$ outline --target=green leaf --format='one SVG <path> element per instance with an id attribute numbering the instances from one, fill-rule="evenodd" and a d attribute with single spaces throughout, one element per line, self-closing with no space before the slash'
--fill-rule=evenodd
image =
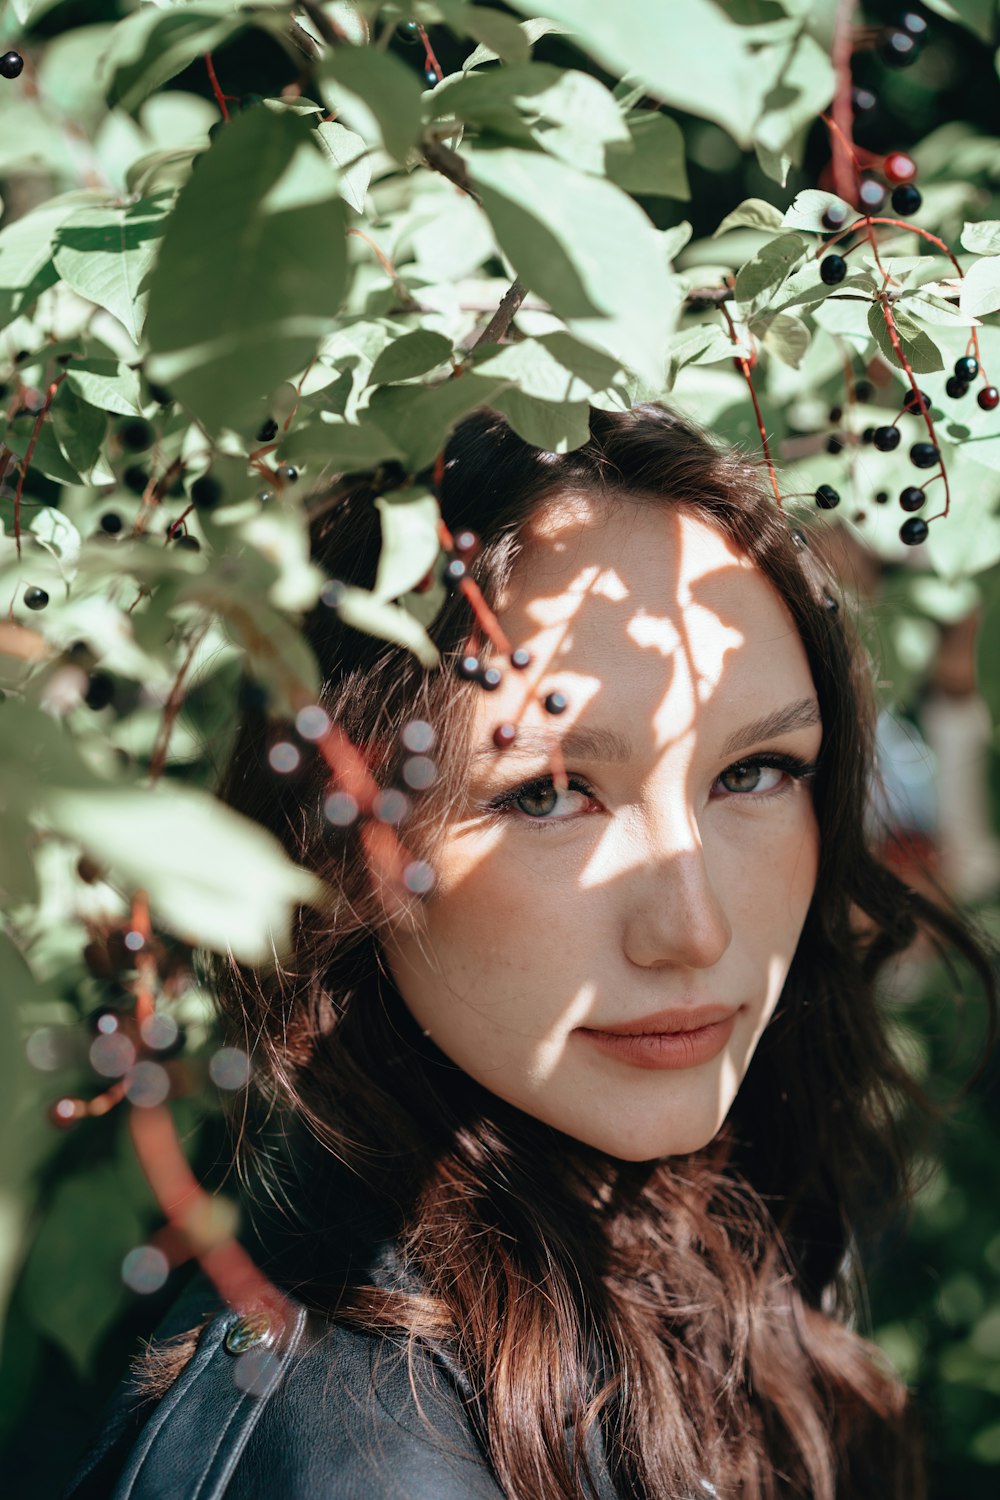
<path id="1" fill-rule="evenodd" d="M 127 415 L 140 414 L 142 409 L 139 373 L 127 363 L 94 357 L 73 360 L 67 368 L 65 384 L 90 405 L 111 412 Z"/>
<path id="2" fill-rule="evenodd" d="M 689 200 L 691 196 L 686 170 L 683 133 L 675 120 L 656 112 L 642 111 L 627 120 L 632 148 L 612 142 L 606 149 L 607 175 L 620 187 L 634 194 Z"/>
<path id="3" fill-rule="evenodd" d="M 781 210 L 764 200 L 757 198 L 750 198 L 745 200 L 726 216 L 714 232 L 712 238 L 717 238 L 731 229 L 739 227 L 749 227 L 770 232 L 780 229 L 783 225 Z"/>
<path id="4" fill-rule="evenodd" d="M 179 9 L 142 8 L 114 26 L 108 47 L 99 61 L 99 76 L 105 88 L 109 104 L 132 112 L 150 94 L 202 55 L 213 50 L 243 23 L 239 17 L 221 17 L 196 4 Z"/>
<path id="5" fill-rule="evenodd" d="M 302 119 L 257 108 L 230 123 L 179 196 L 151 281 L 146 335 L 152 352 L 147 369 L 212 431 L 252 419 L 260 394 L 305 368 L 320 337 L 332 327 L 346 279 L 345 210 L 333 172 Z"/>
<path id="6" fill-rule="evenodd" d="M 944 368 L 944 362 L 940 351 L 929 335 L 914 322 L 897 304 L 892 314 L 897 334 L 906 358 L 915 373 L 927 373 Z M 901 365 L 888 330 L 884 307 L 880 301 L 875 301 L 868 312 L 869 327 L 886 359 L 898 369 Z"/>
<path id="7" fill-rule="evenodd" d="M 81 1378 L 91 1377 L 93 1361 L 102 1338 L 121 1314 L 126 1295 L 120 1272 L 124 1256 L 142 1240 L 143 1224 L 129 1196 L 122 1173 L 108 1162 L 86 1170 L 79 1170 L 59 1180 L 45 1211 L 25 1265 L 22 1290 L 31 1322 L 67 1355 Z"/>
<path id="8" fill-rule="evenodd" d="M 608 385 L 617 372 L 616 364 L 600 354 L 591 356 L 599 362 L 595 367 L 599 378 L 593 383 L 577 374 L 584 348 L 566 335 L 553 334 L 540 339 L 525 339 L 509 345 L 485 347 L 475 353 L 477 374 L 505 380 L 526 396 L 550 403 L 583 403 L 594 391 Z M 576 369 L 564 362 L 565 357 L 572 359 Z"/>
<path id="9" fill-rule="evenodd" d="M 422 580 L 433 565 L 440 550 L 438 531 L 440 512 L 436 497 L 426 487 L 415 487 L 375 497 L 375 504 L 380 514 L 382 542 L 373 593 L 378 600 L 395 601 Z"/>
<path id="10" fill-rule="evenodd" d="M 754 26 L 738 26 L 711 0 L 684 0 L 684 4 L 665 4 L 657 0 L 569 0 L 547 0 L 546 15 L 566 26 L 579 46 L 616 77 L 628 76 L 660 101 L 722 125 L 745 150 L 753 145 L 754 132 L 772 94 L 771 111 L 807 111 L 810 119 L 824 100 L 807 100 L 804 85 L 793 65 L 798 28 L 785 18 Z M 513 7 L 527 14 L 535 9 L 535 0 L 512 0 Z M 782 75 L 792 66 L 790 86 L 782 83 Z M 809 58 L 808 71 L 812 78 L 814 59 Z"/>
<path id="11" fill-rule="evenodd" d="M 360 99 L 377 123 L 386 150 L 401 164 L 405 164 L 420 135 L 423 109 L 423 91 L 414 73 L 392 54 L 369 47 L 340 46 L 323 63 L 323 77 L 331 80 L 334 87 L 330 92 L 339 97 L 341 91 Z"/>
<path id="12" fill-rule="evenodd" d="M 72 192 L 48 201 L 0 230 L 0 324 L 5 324 L 23 308 L 29 306 L 41 292 L 59 279 L 52 261 L 52 241 L 60 225 L 80 209 L 81 205 L 94 202 L 100 195 L 87 190 Z"/>
<path id="13" fill-rule="evenodd" d="M 340 171 L 340 191 L 346 202 L 359 213 L 364 211 L 365 201 L 371 177 L 371 163 L 367 145 L 361 136 L 335 121 L 320 121 L 315 127 L 316 136 L 320 144 Z"/>
<path id="14" fill-rule="evenodd" d="M 292 462 L 309 461 L 319 469 L 330 468 L 340 473 L 360 472 L 391 460 L 402 460 L 403 452 L 379 428 L 374 421 L 366 420 L 361 424 L 346 421 L 326 411 L 313 414 L 308 421 L 280 440 L 280 453 L 283 461 Z"/>
<path id="15" fill-rule="evenodd" d="M 735 293 L 737 302 L 751 307 L 761 296 L 774 294 L 799 263 L 807 251 L 807 245 L 800 234 L 787 233 L 778 236 L 763 245 L 752 258 L 741 267 L 736 276 Z"/>
<path id="16" fill-rule="evenodd" d="M 962 313 L 973 316 L 985 315 L 1000 310 L 1000 255 L 985 257 L 972 265 L 962 280 L 959 304 Z"/>
<path id="17" fill-rule="evenodd" d="M 495 10 L 465 4 L 449 7 L 446 17 L 447 23 L 457 35 L 473 37 L 493 58 L 499 57 L 511 65 L 529 61 L 531 49 L 529 39 L 520 25 L 511 18 Z"/>
<path id="18" fill-rule="evenodd" d="M 787 46 L 783 57 L 781 48 L 776 49 L 780 61 L 762 103 L 762 111 L 754 135 L 754 146 L 777 156 L 789 156 L 793 165 L 799 165 L 805 142 L 806 130 L 831 101 L 835 90 L 835 75 L 829 52 L 803 27 Z"/>
<path id="19" fill-rule="evenodd" d="M 107 417 L 105 412 L 82 400 L 65 380 L 55 395 L 47 420 L 53 431 L 60 448 L 70 465 L 82 475 L 88 473 L 96 463 L 107 431 Z"/>
<path id="20" fill-rule="evenodd" d="M 538 153 L 504 148 L 472 152 L 470 169 L 502 248 L 522 280 L 549 303 L 556 313 L 572 323 L 570 331 L 586 343 L 594 343 L 654 384 L 662 378 L 665 342 L 675 323 L 680 301 L 679 283 L 670 274 L 662 240 L 633 199 L 611 184 Z"/>
<path id="21" fill-rule="evenodd" d="M 961 244 L 967 250 L 974 253 L 990 255 L 1000 253 L 1000 220 L 984 220 L 964 223 L 961 235 Z"/>
<path id="22" fill-rule="evenodd" d="M 529 45 L 529 50 L 541 37 L 551 34 L 565 34 L 567 28 L 544 18 L 536 18 L 518 24 Z M 486 62 L 498 60 L 499 54 L 490 47 L 481 43 L 462 65 L 462 71 L 465 72 Z"/>
<path id="23" fill-rule="evenodd" d="M 927 8 L 946 19 L 963 25 L 989 45 L 995 44 L 996 38 L 996 9 L 995 0 L 926 0 Z"/>
<path id="24" fill-rule="evenodd" d="M 590 408 L 587 402 L 551 402 L 540 400 L 517 389 L 507 389 L 494 398 L 494 406 L 506 416 L 517 433 L 527 442 L 547 452 L 564 453 L 578 448 L 588 441 L 590 435 L 589 424 Z"/>
<path id="25" fill-rule="evenodd" d="M 488 406 L 507 382 L 466 373 L 432 388 L 413 386 L 382 386 L 374 389 L 367 409 L 379 426 L 401 450 L 410 469 L 415 472 L 429 465 L 441 449 L 452 428 L 464 415 L 480 406 Z"/>
<path id="26" fill-rule="evenodd" d="M 789 229 L 806 230 L 819 233 L 828 232 L 823 222 L 823 215 L 832 207 L 846 215 L 842 227 L 847 227 L 861 217 L 856 209 L 835 194 L 815 189 L 807 189 L 798 193 L 781 219 L 782 226 Z"/>
<path id="27" fill-rule="evenodd" d="M 53 256 L 58 275 L 78 293 L 108 310 L 123 323 L 135 343 L 141 340 L 147 298 L 141 289 L 158 250 L 171 200 L 166 195 L 126 205 L 112 204 L 80 209 L 61 225 L 55 242 Z"/>
<path id="28" fill-rule="evenodd" d="M 449 339 L 428 329 L 418 329 L 404 335 L 387 346 L 376 359 L 369 376 L 369 384 L 384 384 L 412 379 L 434 369 L 452 357 L 452 345 Z"/>
<path id="29" fill-rule="evenodd" d="M 772 355 L 788 366 L 798 369 L 810 345 L 810 331 L 802 320 L 788 313 L 778 312 L 768 319 L 762 334 L 763 343 Z M 755 325 L 753 331 L 758 331 Z"/>
<path id="30" fill-rule="evenodd" d="M 379 598 L 373 593 L 355 586 L 345 586 L 338 595 L 337 612 L 341 620 L 358 630 L 409 649 L 426 668 L 434 668 L 440 663 L 440 654 L 421 622 L 402 605 L 388 602 Z"/>

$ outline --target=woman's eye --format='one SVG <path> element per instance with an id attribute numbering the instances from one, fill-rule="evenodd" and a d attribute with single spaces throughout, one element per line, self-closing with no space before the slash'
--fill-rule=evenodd
<path id="1" fill-rule="evenodd" d="M 527 820 L 537 824 L 566 822 L 581 809 L 574 798 L 583 797 L 588 800 L 592 795 L 589 786 L 578 777 L 570 777 L 568 790 L 557 789 L 551 777 L 545 777 L 513 789 L 492 800 L 487 806 L 487 811 L 498 814 L 512 808 Z"/>
<path id="2" fill-rule="evenodd" d="M 782 768 L 772 765 L 766 765 L 756 761 L 748 761 L 730 767 L 719 776 L 719 783 L 728 791 L 739 794 L 764 794 L 776 790 L 786 773 Z"/>

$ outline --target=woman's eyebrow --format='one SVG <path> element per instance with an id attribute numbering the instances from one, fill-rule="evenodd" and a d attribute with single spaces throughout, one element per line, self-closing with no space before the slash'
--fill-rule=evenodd
<path id="1" fill-rule="evenodd" d="M 616 730 L 580 725 L 572 727 L 562 736 L 554 732 L 520 727 L 514 744 L 500 753 L 492 743 L 477 747 L 473 754 L 474 761 L 502 755 L 505 763 L 512 758 L 547 755 L 555 738 L 565 758 L 584 758 L 609 764 L 629 762 L 634 756 L 633 746 L 628 738 Z M 725 758 L 760 741 L 821 723 L 818 701 L 814 698 L 804 698 L 788 704 L 746 724 L 729 736 L 719 753 Z"/>

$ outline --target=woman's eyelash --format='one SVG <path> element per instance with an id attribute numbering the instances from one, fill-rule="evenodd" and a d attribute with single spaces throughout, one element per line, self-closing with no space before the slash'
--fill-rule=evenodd
<path id="1" fill-rule="evenodd" d="M 811 780 L 817 769 L 818 761 L 808 762 L 797 756 L 783 753 L 764 753 L 729 764 L 716 779 L 717 784 L 732 773 L 759 768 L 771 768 L 783 771 L 790 780 L 783 785 L 764 793 L 738 792 L 729 794 L 733 800 L 752 802 L 764 802 L 785 794 L 791 789 L 791 783 Z M 550 774 L 528 780 L 500 794 L 483 805 L 483 811 L 492 816 L 502 816 L 522 798 L 554 789 L 554 779 Z M 585 779 L 577 775 L 568 774 L 568 789 L 591 797 L 595 795 L 593 789 Z M 521 821 L 539 826 L 568 823 L 572 818 L 533 817 L 521 813 Z"/>

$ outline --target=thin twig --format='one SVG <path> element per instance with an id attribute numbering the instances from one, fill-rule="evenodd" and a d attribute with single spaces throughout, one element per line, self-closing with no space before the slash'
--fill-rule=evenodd
<path id="1" fill-rule="evenodd" d="M 470 354 L 481 346 L 499 343 L 507 332 L 527 293 L 527 288 L 519 279 L 515 279 L 505 294 L 499 306 L 485 328 L 468 350 Z"/>

